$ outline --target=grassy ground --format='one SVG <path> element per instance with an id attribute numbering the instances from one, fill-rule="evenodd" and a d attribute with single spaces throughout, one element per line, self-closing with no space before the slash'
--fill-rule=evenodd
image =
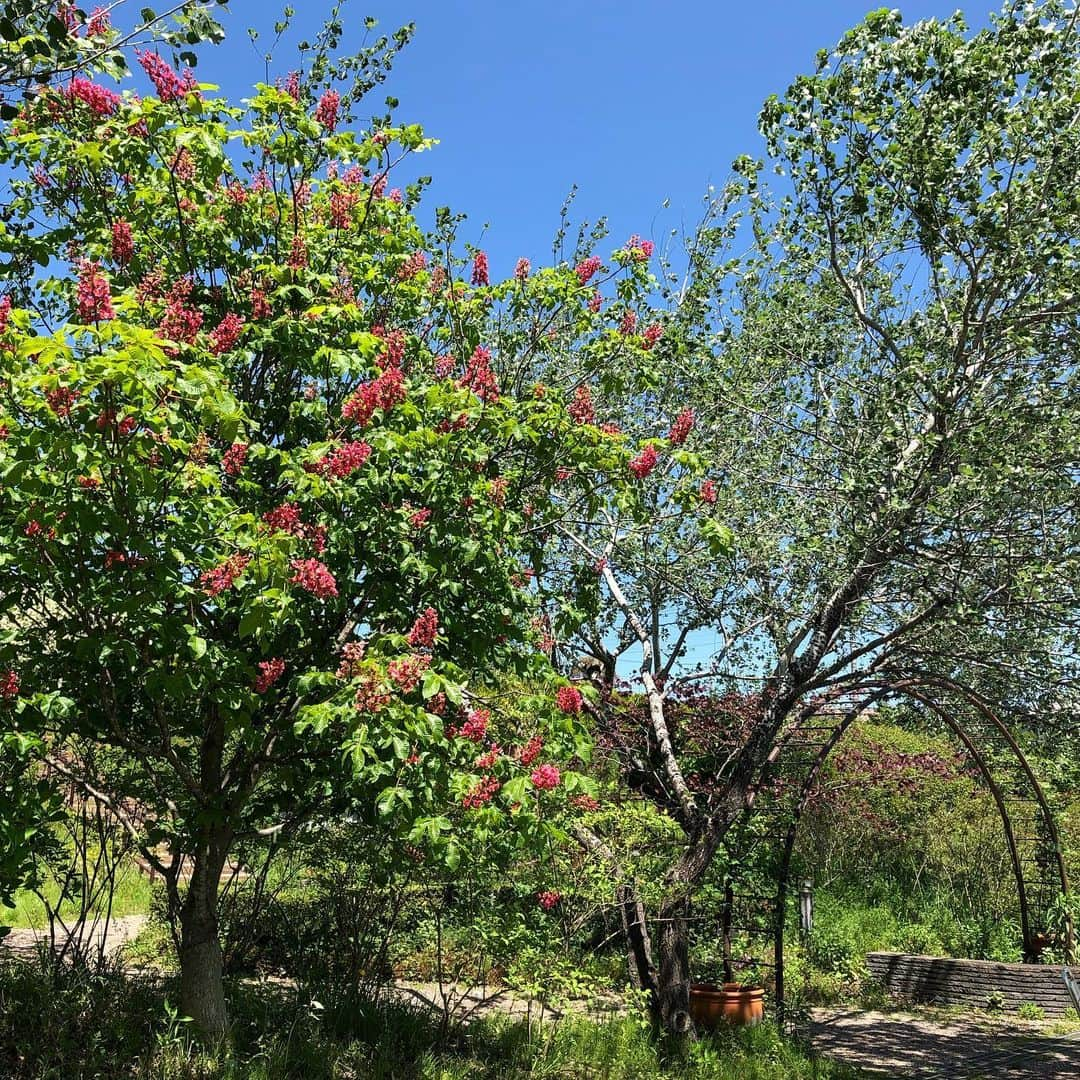
<path id="1" fill-rule="evenodd" d="M 115 893 L 112 899 L 112 915 L 117 917 L 138 914 L 145 914 L 149 909 L 151 894 L 150 882 L 133 863 L 124 863 L 118 873 Z M 21 928 L 41 929 L 47 925 L 47 917 L 43 903 L 36 894 L 28 890 L 22 890 L 16 895 L 14 907 L 0 906 L 0 925 Z M 42 892 L 51 905 L 55 905 L 59 895 L 59 887 L 56 881 L 50 879 L 43 883 Z M 71 902 L 65 902 L 61 907 L 61 916 L 70 915 L 76 908 Z"/>
<path id="2" fill-rule="evenodd" d="M 0 967 L 0 1075 L 16 1080 L 118 1080 L 122 1077 L 143 1080 L 400 1080 L 548 1080 L 585 1077 L 595 1080 L 673 1080 L 684 1077 L 725 1080 L 851 1080 L 859 1075 L 843 1067 L 815 1061 L 767 1028 L 703 1040 L 683 1051 L 658 1044 L 643 1019 L 625 1018 L 600 1023 L 576 1017 L 541 1025 L 494 1018 L 446 1033 L 431 1012 L 396 1003 L 338 1002 L 328 987 L 316 997 L 275 986 L 236 985 L 230 989 L 235 1022 L 231 1047 L 212 1053 L 192 1046 L 185 1026 L 168 1006 L 171 983 L 109 974 L 95 977 L 53 973 L 25 964 Z"/>

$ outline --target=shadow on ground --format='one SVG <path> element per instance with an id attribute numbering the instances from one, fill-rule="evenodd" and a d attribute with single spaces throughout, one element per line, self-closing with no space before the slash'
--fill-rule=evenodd
<path id="1" fill-rule="evenodd" d="M 1028 1029 L 1004 1027 L 964 1020 L 941 1023 L 903 1015 L 862 1012 L 816 1010 L 810 1028 L 810 1037 L 815 1051 L 828 1058 L 844 1061 L 877 1075 L 925 1080 L 951 1078 L 970 1080 L 1076 1080 L 1080 1077 L 1080 1035 L 1060 1037 L 1041 1035 Z"/>

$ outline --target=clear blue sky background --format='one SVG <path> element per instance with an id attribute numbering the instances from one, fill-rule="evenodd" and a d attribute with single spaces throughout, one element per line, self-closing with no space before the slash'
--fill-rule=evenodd
<path id="1" fill-rule="evenodd" d="M 548 0 L 408 0 L 394 3 L 353 0 L 345 8 L 349 31 L 342 47 L 355 48 L 363 35 L 363 16 L 372 14 L 386 33 L 411 20 L 418 26 L 415 40 L 404 52 L 385 90 L 400 99 L 399 119 L 419 123 L 441 143 L 415 170 L 435 177 L 425 202 L 429 210 L 442 203 L 469 215 L 461 239 L 483 244 L 491 254 L 493 276 L 509 275 L 519 254 L 539 261 L 549 252 L 560 206 L 572 184 L 579 185 L 576 217 L 609 216 L 615 242 L 634 231 L 660 242 L 669 229 L 693 221 L 708 183 L 722 184 L 736 155 L 763 152 L 755 121 L 766 96 L 784 91 L 796 74 L 813 70 L 816 50 L 831 46 L 874 5 L 872 0 L 763 0 L 733 3 L 725 0 Z M 262 0 L 231 0 L 226 45 L 203 52 L 198 75 L 237 98 L 265 75 L 261 52 L 249 44 L 246 27 L 261 29 L 260 48 L 268 47 L 280 5 Z M 329 4 L 325 0 L 293 0 L 299 34 L 314 35 Z M 948 16 L 958 6 L 949 0 L 914 0 L 901 7 L 906 20 Z M 280 46 L 274 61 L 279 74 L 296 65 L 292 42 Z M 979 0 L 966 11 L 971 22 L 982 24 L 995 0 Z"/>

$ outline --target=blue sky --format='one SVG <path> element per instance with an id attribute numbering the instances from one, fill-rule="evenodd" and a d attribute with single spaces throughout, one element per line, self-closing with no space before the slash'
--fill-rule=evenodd
<path id="1" fill-rule="evenodd" d="M 435 178 L 424 203 L 430 209 L 442 203 L 469 215 L 461 238 L 488 248 L 495 277 L 510 274 L 518 254 L 540 261 L 549 251 L 564 196 L 577 183 L 576 218 L 609 217 L 615 242 L 634 231 L 659 242 L 670 228 L 694 221 L 707 185 L 724 183 L 731 160 L 741 153 L 761 154 L 755 119 L 767 95 L 783 91 L 796 74 L 812 70 L 817 49 L 831 46 L 874 5 L 871 0 L 767 0 L 757 3 L 690 0 L 551 0 L 545 3 L 502 0 L 371 2 L 352 0 L 346 7 L 346 50 L 360 43 L 365 14 L 377 18 L 386 33 L 408 20 L 417 23 L 417 36 L 402 56 L 385 90 L 400 99 L 399 119 L 419 123 L 441 143 L 415 170 Z M 262 30 L 261 48 L 268 46 L 279 5 L 261 0 L 231 0 L 226 44 L 204 52 L 198 74 L 236 98 L 264 76 L 264 62 L 245 34 L 250 25 Z M 327 8 L 325 0 L 293 0 L 299 34 L 314 35 Z M 921 0 L 900 6 L 907 20 L 949 16 L 957 4 Z M 296 65 L 292 43 L 280 45 L 274 62 L 280 73 Z M 971 22 L 984 22 L 993 0 L 967 10 Z"/>

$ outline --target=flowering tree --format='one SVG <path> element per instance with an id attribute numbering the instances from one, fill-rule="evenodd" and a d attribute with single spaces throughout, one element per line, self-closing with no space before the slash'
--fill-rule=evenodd
<path id="1" fill-rule="evenodd" d="M 111 809 L 164 880 L 180 921 L 181 1008 L 210 1035 L 227 1025 L 217 926 L 218 883 L 236 842 L 261 835 L 284 839 L 302 823 L 337 814 L 375 814 L 455 865 L 465 830 L 511 829 L 521 843 L 537 843 L 556 808 L 587 784 L 562 762 L 588 756 L 577 697 L 543 690 L 549 669 L 531 581 L 543 544 L 567 513 L 595 510 L 607 477 L 624 475 L 628 452 L 620 441 L 575 421 L 557 395 L 508 393 L 481 338 L 493 310 L 533 305 L 576 325 L 584 352 L 605 347 L 582 276 L 565 263 L 493 285 L 483 252 L 463 265 L 438 236 L 428 240 L 411 216 L 419 189 L 390 187 L 393 166 L 430 145 L 418 127 L 381 123 L 357 132 L 349 120 L 359 94 L 380 80 L 395 46 L 381 41 L 340 68 L 317 58 L 316 74 L 350 73 L 348 93 L 295 76 L 257 88 L 246 110 L 229 106 L 152 53 L 138 56 L 157 93 L 141 100 L 77 77 L 31 102 L 11 125 L 2 157 L 18 173 L 6 239 L 21 273 L 0 303 L 0 338 L 6 359 L 0 406 L 0 616 L 10 629 L 0 642 L 5 721 L 45 740 L 49 766 Z M 489 692 L 501 671 L 514 671 L 540 690 L 505 721 Z"/>
<path id="2" fill-rule="evenodd" d="M 18 112 L 18 98 L 31 96 L 38 87 L 86 70 L 103 70 L 120 77 L 128 70 L 125 49 L 157 42 L 179 49 L 187 63 L 195 64 L 195 55 L 190 48 L 201 41 L 221 41 L 222 30 L 213 13 L 213 7 L 224 7 L 229 0 L 183 0 L 159 14 L 147 7 L 141 7 L 138 24 L 123 29 L 113 24 L 123 12 L 124 0 L 90 7 L 88 11 L 67 0 L 41 4 L 27 0 L 8 0 L 0 5 L 0 118 L 11 120 Z"/>
<path id="3" fill-rule="evenodd" d="M 877 695 L 905 674 L 935 672 L 976 677 L 998 703 L 1058 702 L 1076 689 L 1076 460 L 1077 211 L 1065 198 L 1076 156 L 1077 13 L 1051 2 L 1008 9 L 989 30 L 971 36 L 959 20 L 903 26 L 897 13 L 873 14 L 761 115 L 769 150 L 791 190 L 774 202 L 748 158 L 688 246 L 686 277 L 672 285 L 661 333 L 649 352 L 614 351 L 599 370 L 571 349 L 546 355 L 552 383 L 589 385 L 588 410 L 598 423 L 616 423 L 642 449 L 628 465 L 643 493 L 633 514 L 616 501 L 594 518 L 563 523 L 547 586 L 552 607 L 575 616 L 575 584 L 588 578 L 602 599 L 599 619 L 566 620 L 565 642 L 594 654 L 610 685 L 620 655 L 640 697 L 635 739 L 617 747 L 628 779 L 678 824 L 683 836 L 664 875 L 665 895 L 655 910 L 657 1002 L 666 1025 L 688 1028 L 688 908 L 725 836 L 753 800 L 755 779 L 778 739 L 821 705 L 823 695 Z M 709 732 L 674 705 L 699 686 L 738 704 L 738 740 L 705 755 Z M 729 258 L 730 240 L 751 246 L 745 258 Z M 688 641 L 698 644 L 695 664 L 681 657 Z M 611 309 L 633 309 L 616 294 Z"/>

